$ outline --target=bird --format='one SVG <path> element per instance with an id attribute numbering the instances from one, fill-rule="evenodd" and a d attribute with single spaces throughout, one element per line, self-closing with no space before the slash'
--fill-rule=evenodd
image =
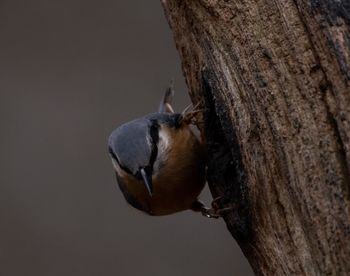
<path id="1" fill-rule="evenodd" d="M 200 137 L 195 133 L 192 126 L 195 122 L 199 110 L 188 111 L 188 107 L 183 113 L 175 113 L 172 104 L 174 94 L 173 83 L 167 89 L 161 100 L 158 112 L 152 113 L 123 124 L 115 129 L 108 138 L 108 149 L 115 172 L 118 185 L 127 202 L 135 208 L 151 216 L 163 216 L 187 210 L 191 210 L 202 213 L 206 217 L 216 218 L 220 216 L 217 208 L 207 208 L 198 198 L 206 183 L 206 148 Z M 218 205 L 213 200 L 212 206 Z"/>

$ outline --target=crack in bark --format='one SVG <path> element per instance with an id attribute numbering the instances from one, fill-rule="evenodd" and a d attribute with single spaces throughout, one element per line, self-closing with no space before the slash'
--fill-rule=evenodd
<path id="1" fill-rule="evenodd" d="M 202 71 L 202 88 L 206 106 L 208 111 L 205 114 L 205 134 L 208 147 L 208 182 L 214 196 L 222 196 L 224 197 L 222 202 L 223 206 L 230 205 L 235 208 L 231 213 L 230 223 L 227 224 L 230 231 L 237 241 L 242 245 L 252 240 L 251 219 L 246 185 L 247 183 L 239 147 L 235 133 L 225 113 L 225 103 L 221 101 L 218 94 L 214 92 L 213 88 L 217 87 L 214 83 L 216 82 L 214 73 L 207 68 Z M 225 216 L 226 223 L 228 217 Z"/>

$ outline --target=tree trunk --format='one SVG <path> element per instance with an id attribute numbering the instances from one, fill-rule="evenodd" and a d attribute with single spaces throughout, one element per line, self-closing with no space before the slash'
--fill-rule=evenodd
<path id="1" fill-rule="evenodd" d="M 163 8 L 174 33 L 176 45 L 181 57 L 184 74 L 193 103 L 201 101 L 206 108 L 202 133 L 206 138 L 209 153 L 208 168 L 208 182 L 214 197 L 223 195 L 222 204 L 236 207 L 224 217 L 228 228 L 241 247 L 257 275 L 350 275 L 350 73 L 350 0 L 260 0 L 256 1 L 240 0 L 162 0 Z"/>

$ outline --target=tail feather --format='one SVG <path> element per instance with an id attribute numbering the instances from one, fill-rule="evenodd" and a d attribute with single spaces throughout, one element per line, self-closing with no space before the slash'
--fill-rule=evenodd
<path id="1" fill-rule="evenodd" d="M 174 113 L 174 111 L 171 104 L 172 104 L 173 99 L 174 95 L 174 82 L 175 81 L 171 80 L 170 84 L 165 93 L 160 103 L 159 108 L 159 113 Z"/>

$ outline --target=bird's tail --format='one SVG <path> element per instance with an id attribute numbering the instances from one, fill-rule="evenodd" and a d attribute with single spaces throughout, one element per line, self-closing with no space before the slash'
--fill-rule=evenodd
<path id="1" fill-rule="evenodd" d="M 174 95 L 174 80 L 172 79 L 160 103 L 159 108 L 159 113 L 174 113 L 174 111 L 171 104 L 172 104 L 173 99 Z"/>

